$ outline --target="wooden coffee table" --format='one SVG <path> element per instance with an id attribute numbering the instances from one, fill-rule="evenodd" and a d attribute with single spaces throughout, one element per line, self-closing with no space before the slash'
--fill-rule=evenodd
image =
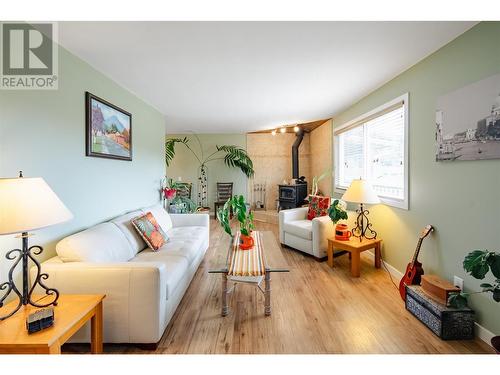
<path id="1" fill-rule="evenodd" d="M 327 251 L 328 259 L 328 265 L 333 268 L 333 260 L 334 256 L 333 251 L 334 249 L 346 251 L 350 253 L 351 267 L 351 275 L 354 277 L 360 277 L 360 253 L 371 248 L 375 250 L 375 259 L 374 263 L 376 268 L 380 268 L 381 264 L 381 247 L 382 239 L 376 239 L 370 240 L 364 239 L 361 241 L 357 237 L 352 237 L 347 241 L 341 241 L 333 238 L 328 240 L 328 247 Z"/>
<path id="2" fill-rule="evenodd" d="M 26 319 L 28 315 L 40 309 L 29 305 L 23 307 L 11 317 L 0 322 L 0 354 L 60 354 L 62 345 L 86 323 L 91 320 L 91 353 L 96 354 L 102 353 L 103 325 L 102 321 L 103 317 L 102 302 L 106 295 L 61 295 L 58 300 L 58 305 L 54 307 L 54 326 L 29 335 L 26 328 Z M 0 309 L 0 313 L 13 310 L 18 301 L 14 301 Z M 34 300 L 38 299 L 35 295 Z"/>

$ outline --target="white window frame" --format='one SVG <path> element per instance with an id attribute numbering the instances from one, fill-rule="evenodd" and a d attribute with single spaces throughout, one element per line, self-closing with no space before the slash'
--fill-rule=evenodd
<path id="1" fill-rule="evenodd" d="M 380 196 L 381 202 L 390 206 L 407 210 L 409 210 L 409 92 L 402 95 L 380 106 L 337 127 L 334 127 L 333 136 L 333 146 L 334 150 L 333 154 L 334 184 L 334 193 L 345 194 L 346 188 L 336 185 L 337 164 L 335 159 L 337 154 L 336 148 L 338 147 L 336 137 L 344 129 L 358 123 L 361 127 L 364 121 L 377 114 L 381 113 L 389 108 L 403 102 L 404 120 L 404 198 L 400 199 Z"/>

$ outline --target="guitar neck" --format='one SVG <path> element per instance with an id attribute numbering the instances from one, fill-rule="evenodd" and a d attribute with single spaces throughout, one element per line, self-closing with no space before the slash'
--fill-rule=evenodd
<path id="1" fill-rule="evenodd" d="M 418 258 L 419 253 L 420 251 L 421 245 L 423 241 L 423 238 L 419 238 L 415 251 L 412 261 L 412 266 L 414 265 Z"/>

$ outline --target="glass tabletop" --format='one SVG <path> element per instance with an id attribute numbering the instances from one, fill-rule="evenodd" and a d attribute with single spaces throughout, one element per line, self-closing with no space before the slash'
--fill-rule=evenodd
<path id="1" fill-rule="evenodd" d="M 264 254 L 264 262 L 266 269 L 268 269 L 272 272 L 285 272 L 291 269 L 283 254 L 281 247 L 276 240 L 274 234 L 270 231 L 260 231 L 260 233 Z M 219 244 L 210 264 L 210 272 L 224 272 L 228 269 L 230 258 L 230 252 L 232 251 L 231 238 L 229 235 L 225 235 Z"/>

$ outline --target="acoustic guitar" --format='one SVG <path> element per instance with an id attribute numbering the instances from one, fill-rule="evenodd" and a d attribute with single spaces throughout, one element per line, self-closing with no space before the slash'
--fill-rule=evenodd
<path id="1" fill-rule="evenodd" d="M 424 273 L 422 266 L 422 264 L 418 261 L 418 257 L 422 243 L 424 238 L 428 236 L 434 229 L 432 225 L 426 225 L 424 229 L 421 231 L 414 255 L 411 262 L 407 266 L 406 271 L 404 277 L 400 280 L 399 288 L 400 294 L 403 300 L 405 300 L 406 294 L 406 285 L 420 285 L 421 277 Z"/>

